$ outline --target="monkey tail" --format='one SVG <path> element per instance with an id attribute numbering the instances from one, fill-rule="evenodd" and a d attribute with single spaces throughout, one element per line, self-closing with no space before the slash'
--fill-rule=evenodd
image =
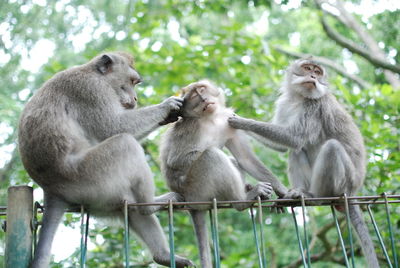
<path id="1" fill-rule="evenodd" d="M 197 239 L 198 247 L 200 254 L 201 267 L 204 268 L 212 268 L 212 265 L 210 248 L 208 240 L 208 234 L 206 222 L 206 218 L 205 216 L 206 210 L 191 210 L 190 212 L 192 219 Z"/>
<path id="2" fill-rule="evenodd" d="M 368 229 L 366 224 L 364 220 L 359 205 L 349 205 L 349 211 L 350 219 L 357 233 L 361 243 L 362 250 L 367 262 L 369 268 L 378 268 L 380 267 L 371 237 L 370 237 Z"/>

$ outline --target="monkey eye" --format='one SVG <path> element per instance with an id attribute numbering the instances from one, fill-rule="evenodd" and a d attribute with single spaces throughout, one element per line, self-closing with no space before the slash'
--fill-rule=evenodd
<path id="1" fill-rule="evenodd" d="M 322 73 L 321 71 L 317 69 L 316 71 L 315 69 L 315 73 L 320 76 Z"/>
<path id="2" fill-rule="evenodd" d="M 136 85 L 142 82 L 143 81 L 139 78 L 140 79 L 136 79 L 132 78 L 131 81 L 132 85 Z"/>
<path id="3" fill-rule="evenodd" d="M 304 69 L 308 71 L 311 71 L 311 67 L 306 65 L 302 67 L 304 68 Z"/>

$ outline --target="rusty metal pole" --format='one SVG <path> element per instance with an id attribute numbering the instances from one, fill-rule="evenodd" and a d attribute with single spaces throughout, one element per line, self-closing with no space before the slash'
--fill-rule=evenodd
<path id="1" fill-rule="evenodd" d="M 5 267 L 6 268 L 26 268 L 28 267 L 32 257 L 32 228 L 33 206 L 33 188 L 28 186 L 13 186 L 8 188 L 7 222 L 6 231 Z"/>

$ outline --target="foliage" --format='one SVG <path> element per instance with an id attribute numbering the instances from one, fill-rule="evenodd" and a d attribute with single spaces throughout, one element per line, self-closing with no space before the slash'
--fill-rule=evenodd
<path id="1" fill-rule="evenodd" d="M 168 96 L 178 94 L 181 87 L 200 78 L 211 79 L 226 91 L 228 104 L 240 115 L 266 121 L 271 119 L 274 101 L 283 75 L 283 71 L 291 59 L 274 49 L 276 45 L 292 50 L 326 57 L 352 71 L 350 66 L 356 66 L 356 74 L 371 84 L 370 88 L 360 88 L 355 82 L 332 71 L 330 81 L 335 94 L 351 113 L 363 133 L 369 154 L 367 179 L 361 194 L 372 195 L 386 191 L 392 194 L 399 191 L 400 183 L 399 105 L 400 93 L 386 81 L 382 69 L 340 47 L 326 36 L 319 21 L 320 12 L 312 1 L 304 1 L 302 6 L 291 8 L 294 1 L 232 1 L 146 0 L 138 1 L 118 0 L 84 1 L 80 0 L 60 1 L 29 1 L 12 0 L 0 2 L 0 15 L 3 19 L 0 25 L 0 74 L 3 81 L 0 92 L 0 203 L 6 205 L 6 190 L 9 185 L 32 183 L 21 165 L 16 147 L 16 132 L 19 116 L 24 104 L 40 85 L 58 71 L 83 63 L 101 51 L 124 50 L 134 55 L 136 67 L 145 80 L 138 90 L 140 106 L 158 103 Z M 257 259 L 248 212 L 220 211 L 220 234 L 222 263 L 223 267 L 257 267 Z M 266 212 L 266 240 L 268 260 L 274 268 L 290 265 L 299 258 L 291 214 L 277 215 Z M 114 226 L 106 227 L 97 221 L 90 232 L 90 240 L 95 246 L 88 254 L 88 267 L 122 267 L 123 238 L 122 231 Z M 365 20 L 357 17 L 364 27 L 368 26 L 373 37 L 380 41 L 393 62 L 399 62 L 398 11 L 387 10 Z M 175 241 L 177 252 L 199 262 L 193 231 L 187 214 L 179 211 L 175 217 L 176 230 Z M 143 144 L 155 177 L 158 194 L 168 191 L 159 171 L 158 144 L 164 128 L 152 134 Z M 265 164 L 288 185 L 285 170 L 287 155 L 273 152 L 254 142 L 254 149 Z M 313 238 L 320 228 L 331 222 L 328 209 L 310 209 L 310 226 Z M 131 241 L 131 262 L 135 265 L 149 265 L 151 259 L 147 251 L 136 241 Z M 336 248 L 332 257 L 318 260 L 317 267 L 333 267 L 341 252 Z M 395 235 L 399 237 L 400 224 L 399 207 L 392 206 L 392 222 L 397 226 Z M 77 251 L 72 257 L 51 267 L 69 267 L 78 262 L 79 255 Z M 336 30 L 349 38 L 356 38 L 344 25 L 330 20 Z M 382 210 L 375 206 L 373 210 L 383 231 L 386 227 Z M 324 244 L 318 238 L 313 246 L 312 254 L 322 253 Z M 326 234 L 334 249 L 337 239 L 334 228 Z M 159 213 L 162 226 L 167 227 L 167 213 Z M 77 221 L 77 217 L 68 216 L 65 224 Z M 363 259 L 357 254 L 357 262 L 362 263 Z M 388 233 L 384 232 L 385 241 L 389 241 Z M 0 233 L 0 239 L 4 240 L 4 234 Z"/>

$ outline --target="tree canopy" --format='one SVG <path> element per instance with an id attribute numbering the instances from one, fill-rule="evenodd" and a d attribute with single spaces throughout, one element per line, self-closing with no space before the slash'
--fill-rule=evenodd
<path id="1" fill-rule="evenodd" d="M 135 66 L 145 81 L 137 89 L 140 107 L 157 103 L 170 96 L 179 94 L 179 89 L 189 83 L 204 78 L 211 79 L 227 93 L 227 102 L 239 115 L 265 121 L 270 121 L 285 68 L 293 59 L 311 54 L 319 62 L 328 68 L 330 87 L 334 94 L 351 114 L 363 134 L 368 152 L 368 170 L 365 185 L 360 194 L 398 193 L 400 186 L 400 141 L 399 137 L 400 71 L 400 5 L 394 0 L 355 0 L 351 1 L 323 0 L 230 1 L 226 0 L 105 0 L 93 1 L 71 0 L 56 1 L 42 0 L 9 0 L 0 2 L 0 75 L 2 79 L 0 94 L 0 205 L 6 205 L 7 186 L 27 183 L 38 188 L 29 178 L 20 161 L 16 140 L 19 115 L 24 105 L 40 86 L 55 73 L 70 67 L 81 64 L 103 51 L 123 50 L 135 56 Z M 248 213 L 225 210 L 220 213 L 220 234 L 222 267 L 257 267 L 257 257 Z M 291 216 L 266 213 L 267 256 L 271 267 L 296 267 L 301 264 Z M 343 264 L 337 236 L 327 208 L 308 209 L 311 234 L 311 246 L 316 268 Z M 107 227 L 96 221 L 90 231 L 91 246 L 88 255 L 88 267 L 123 267 L 122 231 L 115 227 Z M 176 251 L 198 262 L 196 244 L 188 215 L 179 212 L 176 216 Z M 158 147 L 163 127 L 152 134 L 142 143 L 155 176 L 158 194 L 166 192 L 167 187 L 160 173 Z M 254 149 L 263 162 L 287 185 L 286 165 L 287 155 L 274 152 L 254 142 Z M 149 265 L 151 259 L 147 251 L 136 241 L 131 241 L 131 262 L 138 267 Z M 53 263 L 51 267 L 72 267 L 79 257 L 76 251 L 71 257 Z M 400 208 L 393 205 L 392 221 L 395 226 L 395 236 L 400 237 Z M 382 229 L 386 228 L 382 210 L 377 205 L 373 210 Z M 79 215 L 67 214 L 64 224 L 73 226 Z M 168 226 L 166 213 L 159 213 L 163 226 Z M 362 266 L 364 261 L 358 249 L 356 262 Z M 388 241 L 388 232 L 383 231 L 384 238 Z"/>

